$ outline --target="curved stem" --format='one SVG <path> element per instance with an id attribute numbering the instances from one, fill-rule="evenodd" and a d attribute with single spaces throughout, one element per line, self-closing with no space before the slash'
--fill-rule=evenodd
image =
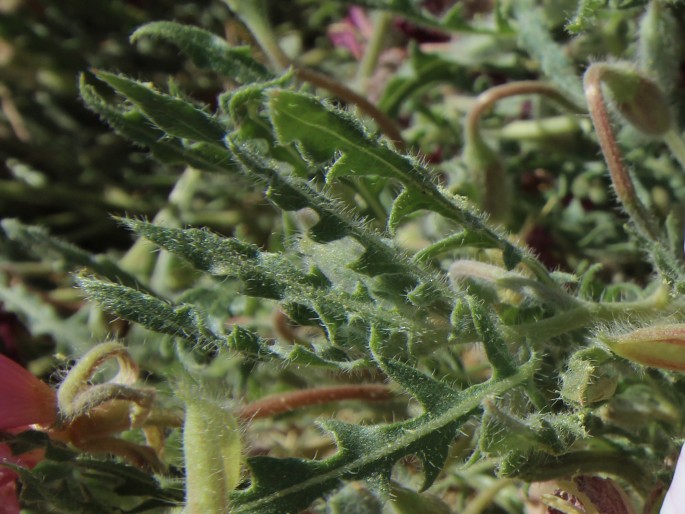
<path id="1" fill-rule="evenodd" d="M 492 219 L 496 221 L 506 221 L 509 217 L 509 206 L 511 202 L 510 188 L 507 187 L 507 178 L 499 155 L 484 140 L 480 131 L 480 121 L 485 112 L 501 99 L 513 96 L 535 94 L 547 96 L 573 112 L 583 112 L 580 108 L 570 101 L 558 90 L 553 86 L 537 81 L 520 81 L 493 87 L 482 93 L 477 97 L 474 104 L 466 116 L 464 127 L 464 136 L 463 159 L 478 184 L 481 197 L 479 202 L 482 208 L 491 215 Z"/>
<path id="2" fill-rule="evenodd" d="M 648 211 L 637 195 L 633 182 L 623 163 L 621 153 L 618 147 L 613 129 L 612 129 L 609 116 L 601 86 L 606 67 L 600 63 L 589 66 L 584 77 L 584 87 L 590 114 L 603 154 L 605 158 L 616 194 L 627 213 L 633 221 L 641 235 L 649 240 L 656 241 L 658 237 L 658 231 L 653 220 Z"/>
<path id="3" fill-rule="evenodd" d="M 394 395 L 388 386 L 375 384 L 351 385 L 315 388 L 268 396 L 242 407 L 237 413 L 237 417 L 244 421 L 268 417 L 293 411 L 297 409 L 345 400 L 381 401 L 392 399 Z"/>
<path id="4" fill-rule="evenodd" d="M 571 112 L 582 113 L 586 111 L 571 101 L 555 87 L 538 81 L 520 81 L 493 87 L 480 94 L 476 99 L 475 103 L 467 115 L 465 125 L 465 134 L 467 138 L 479 138 L 479 123 L 484 113 L 497 102 L 505 98 L 522 95 L 538 94 L 546 96 L 558 103 L 563 107 Z"/>

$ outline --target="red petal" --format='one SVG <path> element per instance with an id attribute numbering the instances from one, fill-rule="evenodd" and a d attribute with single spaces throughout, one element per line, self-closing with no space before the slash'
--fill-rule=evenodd
<path id="1" fill-rule="evenodd" d="M 54 391 L 46 384 L 33 375 L 27 370 L 5 356 L 0 355 L 0 430 L 6 430 L 24 427 L 34 424 L 51 425 L 56 421 L 56 396 Z"/>

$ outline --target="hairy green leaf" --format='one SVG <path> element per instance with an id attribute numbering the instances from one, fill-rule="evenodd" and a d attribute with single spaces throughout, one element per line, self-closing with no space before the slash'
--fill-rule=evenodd
<path id="1" fill-rule="evenodd" d="M 403 456 L 416 454 L 424 464 L 424 488 L 430 486 L 444 464 L 449 445 L 457 435 L 459 428 L 480 405 L 485 398 L 503 394 L 530 378 L 536 366 L 535 362 L 531 361 L 517 369 L 514 375 L 473 386 L 463 391 L 455 391 L 403 364 L 381 359 L 382 368 L 395 380 L 414 394 L 420 395 L 422 401 L 431 408 L 419 417 L 389 425 L 365 427 L 338 422 L 324 422 L 323 427 L 334 435 L 339 451 L 333 456 L 321 461 L 308 461 L 300 459 L 278 459 L 263 457 L 249 459 L 248 464 L 252 472 L 252 484 L 248 491 L 233 493 L 233 513 L 276 514 L 301 510 L 314 500 L 327 492 L 340 486 L 342 481 L 369 477 L 373 480 L 388 480 L 392 465 Z"/>
<path id="2" fill-rule="evenodd" d="M 155 158 L 167 164 L 184 164 L 200 170 L 213 172 L 232 173 L 236 171 L 230 153 L 225 149 L 211 143 L 185 143 L 176 138 L 166 137 L 164 132 L 152 125 L 143 113 L 135 109 L 126 109 L 109 103 L 98 94 L 94 87 L 85 83 L 85 75 L 81 75 L 79 85 L 81 96 L 88 107 L 96 113 L 119 134 L 136 144 L 150 149 Z"/>
<path id="3" fill-rule="evenodd" d="M 55 263 L 59 262 L 62 269 L 71 270 L 84 267 L 110 280 L 119 282 L 130 287 L 145 288 L 136 278 L 118 266 L 118 264 L 105 256 L 91 254 L 72 244 L 52 236 L 42 227 L 24 225 L 16 219 L 6 219 L 1 221 L 0 225 L 8 237 L 24 246 L 37 257 L 42 259 L 51 258 Z"/>
<path id="4" fill-rule="evenodd" d="M 130 37 L 132 43 L 143 37 L 148 37 L 169 41 L 177 46 L 199 67 L 213 70 L 240 83 L 248 83 L 270 79 L 273 75 L 262 65 L 251 57 L 251 51 L 249 47 L 232 47 L 221 38 L 207 31 L 195 27 L 167 21 L 157 21 L 140 26 Z"/>
<path id="5" fill-rule="evenodd" d="M 192 106 L 189 102 L 156 91 L 151 87 L 123 76 L 102 71 L 95 71 L 95 75 L 137 106 L 147 117 L 168 134 L 176 137 L 214 144 L 221 145 L 226 132 L 221 124 L 205 112 Z"/>

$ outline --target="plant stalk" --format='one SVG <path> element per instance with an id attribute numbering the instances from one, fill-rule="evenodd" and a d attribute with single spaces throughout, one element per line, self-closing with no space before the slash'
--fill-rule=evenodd
<path id="1" fill-rule="evenodd" d="M 658 240 L 658 231 L 652 218 L 647 209 L 637 195 L 633 182 L 623 163 L 622 158 L 610 120 L 602 88 L 603 76 L 606 70 L 605 65 L 598 63 L 590 66 L 587 70 L 584 77 L 584 87 L 589 110 L 610 175 L 617 197 L 643 237 L 652 241 Z"/>

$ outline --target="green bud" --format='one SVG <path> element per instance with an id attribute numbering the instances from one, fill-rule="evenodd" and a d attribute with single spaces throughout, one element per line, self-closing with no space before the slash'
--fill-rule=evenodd
<path id="1" fill-rule="evenodd" d="M 665 135 L 671 127 L 672 123 L 670 110 L 667 99 L 659 86 L 650 79 L 643 76 L 633 69 L 626 66 L 607 64 L 602 66 L 602 80 L 611 93 L 616 107 L 623 117 L 639 131 L 649 136 L 658 137 Z"/>
<path id="2" fill-rule="evenodd" d="M 675 371 L 685 371 L 685 324 L 673 324 L 642 328 L 619 336 L 602 335 L 598 338 L 608 346 L 618 355 L 636 363 L 651 367 Z"/>
<path id="3" fill-rule="evenodd" d="M 562 375 L 561 396 L 566 402 L 583 406 L 589 405 L 609 399 L 614 395 L 618 384 L 618 373 L 610 361 L 611 355 L 599 348 L 591 348 L 579 351 L 570 358 L 567 370 Z"/>

